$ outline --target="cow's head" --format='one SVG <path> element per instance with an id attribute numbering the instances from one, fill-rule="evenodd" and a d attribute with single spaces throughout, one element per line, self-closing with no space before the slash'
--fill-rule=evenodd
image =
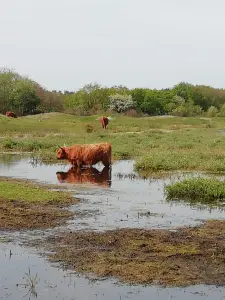
<path id="1" fill-rule="evenodd" d="M 65 148 L 66 147 L 59 147 L 58 151 L 57 152 L 56 158 L 59 159 L 67 159 L 67 154 Z"/>

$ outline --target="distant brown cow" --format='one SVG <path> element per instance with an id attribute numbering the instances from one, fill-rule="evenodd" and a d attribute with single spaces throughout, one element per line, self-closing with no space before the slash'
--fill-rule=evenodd
<path id="1" fill-rule="evenodd" d="M 101 122 L 102 128 L 106 129 L 107 126 L 109 122 L 109 118 L 107 117 L 103 117 L 105 116 L 99 118 L 99 120 L 100 124 Z"/>
<path id="2" fill-rule="evenodd" d="M 71 167 L 68 172 L 57 172 L 56 174 L 59 182 L 63 182 L 75 184 L 76 183 L 81 184 L 88 183 L 95 184 L 100 186 L 109 187 L 111 186 L 111 168 L 104 167 L 104 168 L 101 172 L 97 170 L 98 169 L 92 167 L 90 168 L 81 169 L 77 167 Z"/>
<path id="3" fill-rule="evenodd" d="M 111 144 L 107 143 L 101 143 L 97 144 L 80 144 L 69 147 L 63 146 L 65 147 L 60 147 L 57 152 L 56 158 L 59 159 L 67 159 L 72 165 L 80 167 L 85 166 L 91 166 L 97 164 L 98 162 L 102 162 L 104 166 L 109 167 L 111 164 L 111 153 L 112 149 Z"/>
<path id="4" fill-rule="evenodd" d="M 7 111 L 5 115 L 8 117 L 10 117 L 17 118 L 16 114 L 10 111 L 8 111 L 8 113 Z"/>

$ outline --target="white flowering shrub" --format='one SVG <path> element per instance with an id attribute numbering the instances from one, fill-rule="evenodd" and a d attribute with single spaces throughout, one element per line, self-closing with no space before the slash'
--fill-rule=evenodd
<path id="1" fill-rule="evenodd" d="M 135 107 L 135 103 L 131 95 L 127 95 L 115 94 L 110 96 L 109 97 L 109 110 L 118 112 L 119 113 L 125 112 L 126 111 Z"/>
<path id="2" fill-rule="evenodd" d="M 218 113 L 218 109 L 216 107 L 212 106 L 211 105 L 207 111 L 207 116 L 210 117 L 216 117 L 216 116 Z"/>

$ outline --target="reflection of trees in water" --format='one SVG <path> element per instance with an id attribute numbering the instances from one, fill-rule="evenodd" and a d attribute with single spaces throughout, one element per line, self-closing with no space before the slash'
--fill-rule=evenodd
<path id="1" fill-rule="evenodd" d="M 0 157 L 0 164 L 4 166 L 10 167 L 12 163 L 14 163 L 19 162 L 22 158 L 22 156 L 18 154 L 1 154 Z"/>
<path id="2" fill-rule="evenodd" d="M 31 156 L 30 159 L 29 163 L 33 166 L 31 167 L 36 167 L 44 165 L 53 165 L 56 163 L 53 161 L 44 161 L 38 157 L 34 156 Z"/>
<path id="3" fill-rule="evenodd" d="M 89 183 L 96 184 L 101 186 L 110 187 L 111 185 L 111 168 L 103 167 L 105 168 L 101 171 L 100 171 L 93 167 L 87 168 L 83 168 L 81 169 L 76 167 L 72 167 L 66 172 L 57 172 L 56 174 L 59 182 L 74 183 L 78 183 L 82 184 L 85 183 Z"/>
<path id="4" fill-rule="evenodd" d="M 127 173 L 129 174 L 119 172 L 114 175 L 120 180 L 125 179 L 135 180 L 136 179 L 140 179 L 139 175 L 138 175 L 134 173 Z"/>

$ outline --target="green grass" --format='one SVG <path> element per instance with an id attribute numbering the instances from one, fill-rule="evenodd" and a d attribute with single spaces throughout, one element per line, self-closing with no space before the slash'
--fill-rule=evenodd
<path id="1" fill-rule="evenodd" d="M 167 199 L 172 200 L 178 199 L 187 200 L 193 202 L 197 201 L 205 203 L 211 203 L 225 200 L 225 186 L 224 182 L 217 179 L 211 178 L 191 178 L 193 179 L 188 179 L 181 181 L 183 182 L 178 182 L 174 184 L 168 185 L 165 187 L 167 195 Z"/>
<path id="2" fill-rule="evenodd" d="M 214 149 L 210 148 L 198 147 L 198 145 L 194 145 L 192 149 L 188 150 L 184 150 L 174 149 L 174 151 L 170 150 L 171 149 L 166 150 L 154 151 L 138 160 L 135 165 L 135 169 L 140 172 L 147 174 L 151 172 L 164 171 L 173 171 L 182 170 L 189 171 L 193 170 L 197 171 L 218 172 L 224 173 L 225 169 L 225 156 L 223 153 L 222 149 L 218 148 Z M 203 145 L 204 141 L 201 142 Z"/>
<path id="3" fill-rule="evenodd" d="M 9 200 L 8 201 L 18 200 L 27 202 L 32 203 L 46 203 L 50 204 L 57 203 L 64 203 L 69 201 L 67 200 L 72 198 L 70 196 L 66 193 L 55 191 L 50 190 L 46 188 L 33 184 L 18 182 L 14 181 L 6 180 L 1 181 L 3 179 L 0 179 L 0 200 L 2 198 Z"/>
<path id="4" fill-rule="evenodd" d="M 224 128 L 224 118 L 218 118 L 209 119 L 199 118 L 163 117 L 140 118 L 136 118 L 121 116 L 115 116 L 110 122 L 107 130 L 102 129 L 99 122 L 96 120 L 97 116 L 80 117 L 64 114 L 54 113 L 40 115 L 23 117 L 15 119 L 0 116 L 0 151 L 9 152 L 19 151 L 20 152 L 31 152 L 38 158 L 55 161 L 56 152 L 59 145 L 70 145 L 82 143 L 97 143 L 106 141 L 111 143 L 113 148 L 113 159 L 126 159 L 131 158 L 137 160 L 136 169 L 141 172 L 185 170 L 200 170 L 218 172 L 223 172 L 225 164 L 224 152 L 225 144 L 225 136 L 218 131 Z"/>
<path id="5" fill-rule="evenodd" d="M 64 208 L 79 201 L 70 195 L 72 194 L 60 191 L 51 191 L 49 186 L 22 180 L 11 179 L 0 177 L 0 230 L 10 230 L 33 229 L 43 229 L 53 227 L 64 223 L 73 216 L 73 213 Z"/>

